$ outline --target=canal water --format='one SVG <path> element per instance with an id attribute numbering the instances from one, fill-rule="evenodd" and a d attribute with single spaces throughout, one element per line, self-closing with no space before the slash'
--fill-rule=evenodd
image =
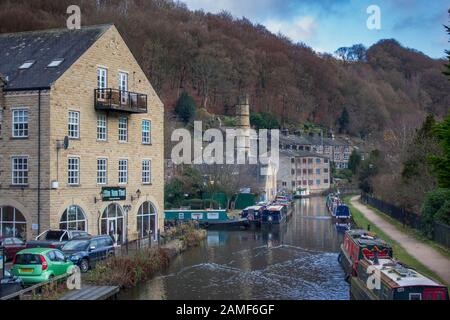
<path id="1" fill-rule="evenodd" d="M 288 223 L 281 227 L 269 230 L 223 231 L 208 231 L 207 240 L 200 246 L 189 250 L 176 258 L 165 273 L 133 289 L 125 291 L 120 295 L 119 299 L 199 299 L 203 300 L 210 299 L 297 299 L 340 300 L 349 299 L 349 287 L 344 278 L 344 273 L 338 262 L 338 253 L 343 234 L 338 231 L 327 213 L 324 197 L 296 200 L 294 215 Z"/>

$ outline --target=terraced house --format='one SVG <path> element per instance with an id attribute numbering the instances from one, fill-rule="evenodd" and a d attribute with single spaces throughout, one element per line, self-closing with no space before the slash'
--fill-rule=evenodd
<path id="1" fill-rule="evenodd" d="M 163 105 L 145 75 L 117 30 L 113 25 L 88 26 L 78 30 L 60 29 L 0 35 L 0 72 L 2 76 L 0 101 L 0 235 L 10 235 L 29 239 L 49 228 L 85 230 L 92 234 L 111 234 L 117 243 L 147 236 L 157 237 L 158 231 L 163 228 Z"/>

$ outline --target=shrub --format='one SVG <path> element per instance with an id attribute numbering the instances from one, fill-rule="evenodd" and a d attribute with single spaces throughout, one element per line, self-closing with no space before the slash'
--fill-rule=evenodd
<path id="1" fill-rule="evenodd" d="M 114 257 L 98 263 L 94 269 L 89 274 L 88 272 L 86 281 L 99 285 L 116 285 L 125 288 L 130 288 L 137 285 L 139 282 L 147 280 L 156 273 L 161 271 L 168 267 L 169 263 L 169 258 L 165 249 L 157 248 L 149 248 L 147 249 L 139 250 L 136 254 L 128 256 L 118 257 Z"/>
<path id="2" fill-rule="evenodd" d="M 428 193 L 425 198 L 424 202 L 421 209 L 422 229 L 423 232 L 427 237 L 432 238 L 433 230 L 433 222 L 437 220 L 446 223 L 450 222 L 448 208 L 449 210 L 450 194 L 450 189 L 441 188 Z"/>

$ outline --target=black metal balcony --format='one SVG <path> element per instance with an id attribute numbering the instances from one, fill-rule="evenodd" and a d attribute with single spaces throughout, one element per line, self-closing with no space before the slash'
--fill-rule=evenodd
<path id="1" fill-rule="evenodd" d="M 112 111 L 124 112 L 133 113 L 147 113 L 147 95 L 143 94 L 126 91 L 122 91 L 117 89 L 106 88 L 104 89 L 95 89 L 94 95 L 95 99 L 95 110 Z"/>

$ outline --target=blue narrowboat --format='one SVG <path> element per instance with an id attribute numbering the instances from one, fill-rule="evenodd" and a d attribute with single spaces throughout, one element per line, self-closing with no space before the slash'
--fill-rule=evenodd
<path id="1" fill-rule="evenodd" d="M 339 204 L 333 208 L 333 212 L 332 214 L 333 218 L 340 219 L 349 219 L 351 218 L 351 214 L 349 209 L 347 205 L 343 204 Z"/>
<path id="2" fill-rule="evenodd" d="M 263 212 L 261 222 L 264 225 L 274 225 L 279 224 L 285 222 L 287 218 L 288 210 L 287 206 L 279 205 L 273 205 L 275 206 L 270 206 L 266 208 Z"/>

